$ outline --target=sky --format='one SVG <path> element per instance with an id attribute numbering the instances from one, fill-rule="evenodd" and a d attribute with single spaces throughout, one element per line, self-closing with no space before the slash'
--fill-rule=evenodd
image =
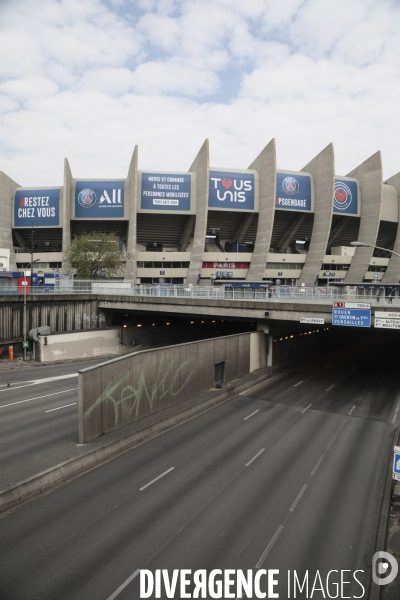
<path id="1" fill-rule="evenodd" d="M 335 145 L 336 174 L 343 176 L 380 149 L 382 153 L 385 179 L 400 171 L 400 67 L 400 0 L 0 0 L 0 169 L 22 186 L 63 185 L 64 157 L 68 158 L 74 178 L 126 178 L 134 146 L 139 146 L 139 170 L 187 171 L 206 138 L 210 140 L 210 165 L 216 167 L 247 168 L 272 138 L 276 139 L 278 169 L 299 170 L 331 142 Z"/>

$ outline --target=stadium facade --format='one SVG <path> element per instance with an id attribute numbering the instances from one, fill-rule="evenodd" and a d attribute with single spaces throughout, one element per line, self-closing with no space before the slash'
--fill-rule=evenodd
<path id="1" fill-rule="evenodd" d="M 22 187 L 5 174 L 0 172 L 0 270 L 5 273 L 22 270 L 34 259 L 36 271 L 43 274 L 66 271 L 63 265 L 63 251 L 74 237 L 94 231 L 113 232 L 116 245 L 130 253 L 131 258 L 126 265 L 125 278 L 141 283 L 159 282 L 209 285 L 212 278 L 243 279 L 254 281 L 279 279 L 282 284 L 311 286 L 336 281 L 378 284 L 399 282 L 400 258 L 393 253 L 368 247 L 353 248 L 349 243 L 357 240 L 400 253 L 399 203 L 400 173 L 383 182 L 381 154 L 377 152 L 345 176 L 336 174 L 333 144 L 329 145 L 298 172 L 277 168 L 275 141 L 271 141 L 248 168 L 238 169 L 209 166 L 209 143 L 206 139 L 188 172 L 154 172 L 138 170 L 138 147 L 134 150 L 127 177 L 119 179 L 75 179 L 65 158 L 63 183 L 56 187 Z"/>

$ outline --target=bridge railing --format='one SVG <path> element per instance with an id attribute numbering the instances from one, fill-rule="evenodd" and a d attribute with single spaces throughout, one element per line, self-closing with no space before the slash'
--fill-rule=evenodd
<path id="1" fill-rule="evenodd" d="M 27 294 L 49 295 L 56 294 L 69 294 L 76 295 L 85 294 L 112 295 L 138 297 L 158 297 L 253 301 L 279 303 L 299 303 L 330 304 L 334 301 L 344 300 L 369 302 L 375 306 L 382 305 L 385 301 L 384 297 L 376 297 L 376 290 L 354 289 L 349 293 L 339 287 L 298 287 L 272 286 L 268 288 L 236 288 L 220 286 L 159 285 L 143 284 L 135 284 L 131 282 L 99 281 L 70 280 L 61 280 L 53 287 L 44 285 L 26 289 Z M 0 286 L 0 295 L 24 295 L 24 287 Z M 394 296 L 391 304 L 400 306 L 400 297 Z"/>

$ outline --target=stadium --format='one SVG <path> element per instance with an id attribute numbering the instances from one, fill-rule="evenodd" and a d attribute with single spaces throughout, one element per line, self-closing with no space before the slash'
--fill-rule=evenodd
<path id="1" fill-rule="evenodd" d="M 74 179 L 67 158 L 64 162 L 64 178 L 58 187 L 22 187 L 5 174 L 0 172 L 0 200 L 2 215 L 0 226 L 0 276 L 11 283 L 34 260 L 35 284 L 48 284 L 66 270 L 63 264 L 63 251 L 76 236 L 95 231 L 111 232 L 119 249 L 128 251 L 131 257 L 125 265 L 125 279 L 139 283 L 162 283 L 210 285 L 214 279 L 231 279 L 247 281 L 279 280 L 282 285 L 324 285 L 337 282 L 377 285 L 399 282 L 400 250 L 399 211 L 400 173 L 383 182 L 381 153 L 377 152 L 345 176 L 335 172 L 334 148 L 331 143 L 298 172 L 278 167 L 274 139 L 270 142 L 248 168 L 238 169 L 210 166 L 208 140 L 206 140 L 187 172 L 154 172 L 138 169 L 138 146 L 135 147 L 126 179 Z M 364 242 L 368 247 L 350 246 L 356 239 Z"/>

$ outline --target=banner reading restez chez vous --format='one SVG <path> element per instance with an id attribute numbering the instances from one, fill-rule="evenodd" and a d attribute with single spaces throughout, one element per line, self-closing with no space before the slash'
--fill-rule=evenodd
<path id="1" fill-rule="evenodd" d="M 14 227 L 47 227 L 60 225 L 60 217 L 59 213 L 60 207 L 60 198 L 61 188 L 49 188 L 45 189 L 22 189 L 16 190 L 14 198 Z"/>
<path id="2" fill-rule="evenodd" d="M 276 190 L 276 195 L 275 208 L 280 209 L 304 211 L 312 211 L 311 183 L 311 177 L 308 175 L 295 175 L 284 173 L 277 173 Z"/>

